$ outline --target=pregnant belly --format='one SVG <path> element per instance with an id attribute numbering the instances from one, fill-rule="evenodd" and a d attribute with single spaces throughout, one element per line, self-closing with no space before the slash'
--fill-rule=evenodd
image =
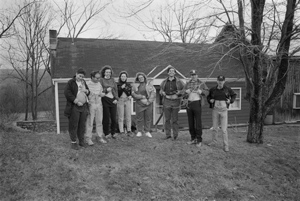
<path id="1" fill-rule="evenodd" d="M 78 96 L 75 98 L 79 99 L 77 100 L 83 104 L 87 102 L 87 98 L 85 93 L 84 92 L 80 92 L 76 95 Z"/>

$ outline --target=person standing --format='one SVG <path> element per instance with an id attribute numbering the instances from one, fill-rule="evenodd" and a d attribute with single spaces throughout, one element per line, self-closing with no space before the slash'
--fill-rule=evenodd
<path id="1" fill-rule="evenodd" d="M 113 71 L 112 70 L 111 66 L 107 65 L 106 65 L 101 69 L 100 74 L 101 74 L 100 83 L 102 85 L 104 94 L 106 96 L 102 97 L 103 111 L 103 115 L 104 117 L 102 122 L 103 124 L 103 131 L 105 136 L 107 136 L 110 134 L 113 139 L 115 139 L 115 134 L 117 127 L 117 122 L 116 118 L 117 112 L 117 103 L 118 99 L 117 90 L 117 85 L 112 76 Z"/>
<path id="2" fill-rule="evenodd" d="M 208 145 L 210 146 L 217 143 L 217 138 L 219 121 L 220 119 L 221 128 L 223 136 L 223 141 L 224 151 L 227 152 L 229 151 L 228 135 L 227 131 L 228 123 L 228 111 L 229 105 L 233 103 L 235 101 L 236 97 L 237 94 L 229 87 L 225 85 L 225 77 L 221 75 L 220 74 L 217 78 L 217 86 L 214 87 L 209 90 L 209 95 L 207 96 L 207 100 L 210 105 L 210 108 L 212 108 L 212 122 L 213 120 L 212 140 Z"/>
<path id="3" fill-rule="evenodd" d="M 68 82 L 64 90 L 64 94 L 67 100 L 66 106 L 64 112 L 64 116 L 68 117 L 69 123 L 69 128 L 68 128 L 71 141 L 71 148 L 77 150 L 79 149 L 79 146 L 86 147 L 84 140 L 85 127 L 88 111 L 88 106 L 87 102 L 88 100 L 87 96 L 89 95 L 89 89 L 84 79 L 83 79 L 85 75 L 85 71 L 81 68 L 76 71 L 76 75 L 71 79 Z M 77 145 L 77 138 L 79 143 Z"/>
<path id="4" fill-rule="evenodd" d="M 191 70 L 190 72 L 191 78 L 187 83 L 184 88 L 183 90 L 184 94 L 187 99 L 187 114 L 188 118 L 189 130 L 191 137 L 191 141 L 188 142 L 188 144 L 196 144 L 197 147 L 201 147 L 202 139 L 202 121 L 201 117 L 202 113 L 202 109 L 201 106 L 203 106 L 205 102 L 204 102 L 206 98 L 204 97 L 208 95 L 208 92 L 209 94 L 206 84 L 201 81 L 198 77 L 196 70 Z"/>
<path id="5" fill-rule="evenodd" d="M 173 66 L 169 65 L 167 69 L 167 72 L 169 76 L 164 80 L 163 81 L 160 86 L 160 93 L 163 97 L 163 109 L 165 120 L 165 125 L 164 127 L 166 136 L 165 139 L 170 139 L 171 137 L 171 126 L 173 130 L 173 139 L 176 140 L 178 136 L 179 127 L 178 120 L 178 113 L 180 109 L 181 99 L 182 94 L 181 92 L 184 86 L 184 84 L 182 80 L 175 76 L 176 72 L 175 68 Z M 171 124 L 171 120 L 172 118 L 172 122 Z"/>
<path id="6" fill-rule="evenodd" d="M 136 101 L 136 116 L 137 130 L 138 132 L 136 136 L 141 137 L 142 136 L 142 132 L 145 131 L 145 135 L 148 137 L 152 138 L 152 136 L 150 132 L 153 107 L 153 103 L 156 97 L 156 90 L 153 85 L 149 82 L 147 81 L 147 77 L 144 73 L 140 72 L 139 71 L 136 75 L 135 82 L 133 86 L 132 95 L 133 97 Z"/>
<path id="7" fill-rule="evenodd" d="M 117 105 L 118 118 L 119 130 L 122 135 L 124 132 L 124 116 L 126 120 L 127 135 L 131 137 L 131 97 L 132 89 L 131 85 L 127 82 L 128 73 L 125 71 L 121 71 L 119 75 L 119 81 L 117 85 L 118 89 L 118 92 L 119 100 L 117 104 Z"/>
<path id="8" fill-rule="evenodd" d="M 103 116 L 103 109 L 101 99 L 101 97 L 104 97 L 103 89 L 99 81 L 101 77 L 100 72 L 98 71 L 93 71 L 91 74 L 91 80 L 87 82 L 87 86 L 89 87 L 90 93 L 88 97 L 89 99 L 89 114 L 87 118 L 86 125 L 86 131 L 85 135 L 87 144 L 91 146 L 94 144 L 92 140 L 92 133 L 94 121 L 95 119 L 97 137 L 100 143 L 107 143 L 103 138 L 103 128 L 102 124 Z"/>

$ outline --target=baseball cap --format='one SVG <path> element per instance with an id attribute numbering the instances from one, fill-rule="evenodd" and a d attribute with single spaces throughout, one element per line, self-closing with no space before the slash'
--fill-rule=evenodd
<path id="1" fill-rule="evenodd" d="M 193 75 L 197 74 L 197 71 L 196 70 L 192 70 L 191 69 L 190 74 Z"/>
<path id="2" fill-rule="evenodd" d="M 224 81 L 225 79 L 225 77 L 221 75 L 220 74 L 217 78 L 218 81 Z"/>

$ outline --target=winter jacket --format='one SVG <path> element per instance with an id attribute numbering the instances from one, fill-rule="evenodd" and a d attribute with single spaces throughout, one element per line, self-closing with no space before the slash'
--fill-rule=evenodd
<path id="1" fill-rule="evenodd" d="M 198 78 L 197 77 L 196 83 L 192 81 L 192 79 L 187 82 L 182 91 L 184 99 L 188 99 L 189 94 L 186 93 L 186 90 L 189 89 L 192 91 L 194 91 L 200 89 L 202 91 L 201 96 L 201 104 L 202 106 L 205 105 L 205 96 L 207 96 L 209 92 L 208 89 L 208 88 L 204 82 L 203 82 Z"/>
<path id="2" fill-rule="evenodd" d="M 216 90 L 222 90 L 225 94 L 226 99 L 229 99 L 230 101 L 230 103 L 228 103 L 226 102 L 227 106 L 228 109 L 229 107 L 229 105 L 233 103 L 235 100 L 237 95 L 231 88 L 226 86 L 225 84 L 222 89 L 217 89 L 218 86 L 216 86 L 210 89 L 209 91 L 209 95 L 207 96 L 207 100 L 210 106 L 210 108 L 214 108 L 214 103 L 211 103 L 210 101 L 211 99 L 215 99 L 215 94 Z M 225 101 L 227 101 L 228 100 L 223 100 Z"/>
<path id="3" fill-rule="evenodd" d="M 75 76 L 71 79 L 70 79 L 65 87 L 64 92 L 64 94 L 67 100 L 66 106 L 64 111 L 64 115 L 67 117 L 70 117 L 72 109 L 72 108 L 75 104 L 74 101 L 76 98 L 78 91 L 78 85 L 77 85 Z M 89 89 L 85 81 L 83 79 L 83 82 L 85 86 L 85 88 L 89 91 Z M 90 92 L 89 93 L 88 91 L 87 96 L 88 96 Z"/>
<path id="4" fill-rule="evenodd" d="M 153 103 L 155 101 L 156 95 L 156 91 L 155 87 L 151 84 L 151 81 L 147 81 L 147 76 L 143 73 L 137 73 L 135 81 L 136 82 L 132 84 L 132 95 L 134 99 L 138 102 L 138 101 L 142 102 L 143 96 L 143 95 L 136 93 L 140 84 L 138 81 L 138 77 L 139 75 L 143 75 L 145 79 L 147 96 L 146 98 L 149 103 Z"/>
<path id="5" fill-rule="evenodd" d="M 185 85 L 184 82 L 177 77 L 175 77 L 177 90 L 179 92 L 175 93 L 179 96 L 181 95 L 181 92 Z M 164 93 L 166 83 L 169 78 L 168 76 L 165 80 L 163 80 L 160 86 L 160 93 L 162 96 L 163 91 Z"/>

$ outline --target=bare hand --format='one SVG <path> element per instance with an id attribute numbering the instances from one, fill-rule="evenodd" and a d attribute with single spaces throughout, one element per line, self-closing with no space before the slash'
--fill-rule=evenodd
<path id="1" fill-rule="evenodd" d="M 126 85 L 124 84 L 120 87 L 123 89 L 124 89 Z"/>
<path id="2" fill-rule="evenodd" d="M 113 103 L 116 104 L 117 104 L 117 100 L 114 100 Z"/>
<path id="3" fill-rule="evenodd" d="M 202 92 L 201 88 L 200 90 L 199 88 L 198 93 L 201 94 Z"/>
<path id="4" fill-rule="evenodd" d="M 79 106 L 80 106 L 84 105 L 80 102 L 77 102 L 78 107 Z"/>
<path id="5" fill-rule="evenodd" d="M 164 92 L 162 92 L 162 96 L 166 96 L 166 93 Z"/>
<path id="6" fill-rule="evenodd" d="M 228 104 L 230 104 L 230 99 L 227 99 L 226 102 Z"/>
<path id="7" fill-rule="evenodd" d="M 191 90 L 189 89 L 187 89 L 186 92 L 187 93 L 189 93 L 187 94 L 191 93 Z"/>
<path id="8" fill-rule="evenodd" d="M 210 99 L 210 102 L 213 103 L 215 102 L 215 99 Z"/>
<path id="9" fill-rule="evenodd" d="M 107 92 L 111 92 L 112 90 L 111 86 L 110 88 L 109 86 L 107 89 Z"/>

